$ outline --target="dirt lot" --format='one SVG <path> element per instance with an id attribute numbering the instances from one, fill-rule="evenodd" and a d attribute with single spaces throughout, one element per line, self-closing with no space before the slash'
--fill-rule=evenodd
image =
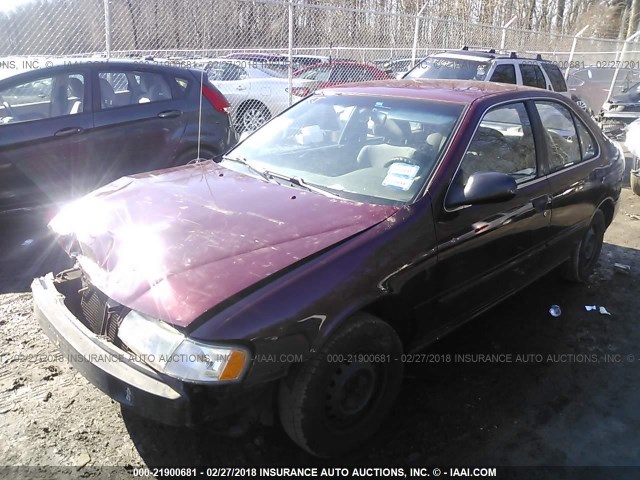
<path id="1" fill-rule="evenodd" d="M 389 420 L 373 440 L 338 463 L 345 465 L 640 465 L 640 336 L 638 282 L 640 275 L 640 198 L 631 194 L 627 182 L 618 216 L 607 233 L 599 267 L 587 285 L 571 285 L 549 275 L 522 293 L 454 333 L 426 352 L 435 362 L 409 365 L 401 396 Z M 208 433 L 163 427 L 122 412 L 119 406 L 95 389 L 66 363 L 52 358 L 57 352 L 38 327 L 31 310 L 30 279 L 55 267 L 61 259 L 48 251 L 49 241 L 28 219 L 3 219 L 0 262 L 0 465 L 71 466 L 85 477 L 93 477 L 91 466 L 116 465 L 122 475 L 133 466 L 183 465 L 242 466 L 275 464 L 291 466 L 324 464 L 296 449 L 279 428 L 260 428 L 237 440 Z M 478 361 L 482 354 L 511 354 L 511 361 L 496 362 Z M 585 311 L 584 305 L 604 305 L 612 316 Z M 631 266 L 631 275 L 616 273 L 612 265 L 617 261 Z M 553 303 L 561 306 L 562 315 L 556 319 L 547 312 Z M 459 354 L 477 355 L 460 359 Z"/>

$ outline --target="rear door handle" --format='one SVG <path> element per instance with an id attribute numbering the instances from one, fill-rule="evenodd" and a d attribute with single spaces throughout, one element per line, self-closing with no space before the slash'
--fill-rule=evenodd
<path id="1" fill-rule="evenodd" d="M 67 127 L 69 128 L 64 128 L 55 132 L 54 136 L 58 137 L 62 137 L 81 133 L 83 132 L 83 129 L 79 127 Z"/>
<path id="2" fill-rule="evenodd" d="M 550 200 L 550 196 L 548 195 L 542 195 L 531 200 L 531 202 L 534 208 L 537 212 L 545 212 L 545 217 L 546 215 L 546 211 L 550 205 L 551 201 Z"/>
<path id="3" fill-rule="evenodd" d="M 169 111 L 164 111 L 159 113 L 157 116 L 160 118 L 176 118 L 182 115 L 182 112 L 179 110 L 167 110 Z"/>

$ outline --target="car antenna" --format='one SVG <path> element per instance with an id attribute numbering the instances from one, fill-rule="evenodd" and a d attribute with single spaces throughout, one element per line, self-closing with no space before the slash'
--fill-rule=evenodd
<path id="1" fill-rule="evenodd" d="M 198 119 L 198 124 L 197 147 L 197 151 L 196 162 L 200 162 L 201 138 L 202 114 L 202 98 L 204 94 L 203 92 L 204 76 L 205 71 L 202 68 L 201 73 L 201 79 L 199 100 Z"/>

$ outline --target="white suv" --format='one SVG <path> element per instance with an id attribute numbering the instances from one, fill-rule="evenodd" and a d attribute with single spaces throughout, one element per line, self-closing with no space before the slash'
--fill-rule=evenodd
<path id="1" fill-rule="evenodd" d="M 518 57 L 514 52 L 509 55 L 497 54 L 495 50 L 483 51 L 474 51 L 464 47 L 459 50 L 452 50 L 431 55 L 419 61 L 416 66 L 404 75 L 405 79 L 417 78 L 430 79 L 460 79 L 499 82 L 536 87 L 558 92 L 570 96 L 562 73 L 557 65 L 549 61 L 543 60 L 539 54 L 536 59 Z"/>

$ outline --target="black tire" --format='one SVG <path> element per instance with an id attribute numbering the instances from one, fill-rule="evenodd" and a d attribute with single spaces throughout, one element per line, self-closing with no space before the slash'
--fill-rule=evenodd
<path id="1" fill-rule="evenodd" d="M 333 457 L 352 449 L 365 441 L 374 434 L 381 425 L 393 405 L 401 386 L 403 373 L 402 345 L 394 329 L 387 323 L 370 314 L 359 313 L 330 337 L 318 354 L 308 361 L 294 367 L 287 378 L 282 381 L 278 397 L 279 414 L 283 428 L 294 442 L 312 454 L 321 457 Z M 379 355 L 378 361 L 350 362 L 348 357 L 359 354 Z"/>
<path id="2" fill-rule="evenodd" d="M 606 228 L 605 217 L 601 210 L 597 210 L 594 215 L 590 224 L 582 239 L 575 247 L 569 260 L 563 265 L 562 272 L 562 276 L 569 281 L 581 283 L 585 282 L 594 270 L 597 264 L 603 242 L 604 233 Z"/>
<path id="3" fill-rule="evenodd" d="M 635 194 L 640 196 L 640 179 L 637 175 L 632 172 L 631 171 L 630 178 L 630 185 L 633 192 Z"/>
<path id="4" fill-rule="evenodd" d="M 252 132 L 263 125 L 265 123 L 270 120 L 271 114 L 265 105 L 257 101 L 249 101 L 242 106 L 239 111 L 237 128 L 239 132 Z"/>

